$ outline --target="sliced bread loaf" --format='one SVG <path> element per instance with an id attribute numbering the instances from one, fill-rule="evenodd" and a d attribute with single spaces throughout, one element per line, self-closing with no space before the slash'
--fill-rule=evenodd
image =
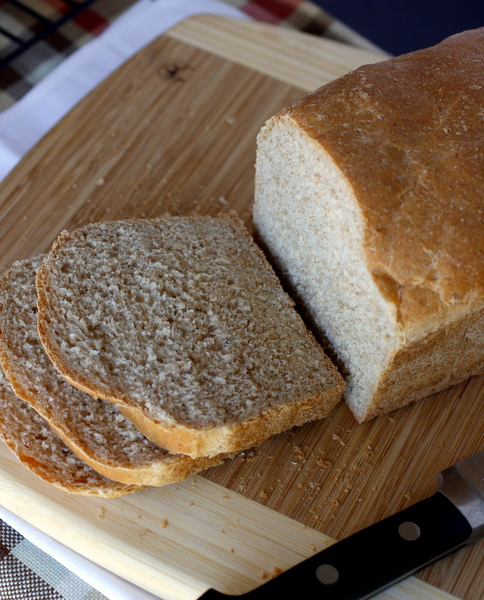
<path id="1" fill-rule="evenodd" d="M 484 371 L 484 119 L 484 27 L 450 37 L 434 47 L 362 67 L 295 102 L 268 121 L 258 135 L 254 220 L 258 234 L 322 334 L 326 336 L 348 373 L 345 397 L 359 422 L 400 407 Z"/>
<path id="2" fill-rule="evenodd" d="M 92 395 L 116 403 L 146 436 L 170 450 L 197 457 L 237 451 L 259 443 L 284 430 L 327 415 L 340 399 L 345 382 L 307 330 L 260 250 L 235 215 L 220 217 L 185 217 L 90 224 L 71 233 L 63 232 L 37 272 L 39 336 L 53 364 L 70 383 Z"/>
<path id="3" fill-rule="evenodd" d="M 127 485 L 109 480 L 92 469 L 77 457 L 30 405 L 17 397 L 10 387 L 2 369 L 0 369 L 0 436 L 11 451 L 27 469 L 46 482 L 68 493 L 90 496 L 115 497 L 138 491 L 143 487 Z"/>
<path id="4" fill-rule="evenodd" d="M 76 454 L 94 469 L 109 478 L 128 484 L 159 486 L 181 480 L 198 471 L 221 462 L 223 457 L 193 459 L 185 455 L 173 454 L 150 441 L 138 431 L 114 404 L 91 396 L 69 384 L 55 369 L 45 353 L 37 333 L 37 314 L 36 271 L 42 262 L 43 256 L 15 263 L 4 275 L 0 281 L 0 361 L 15 393 L 33 407 Z"/>

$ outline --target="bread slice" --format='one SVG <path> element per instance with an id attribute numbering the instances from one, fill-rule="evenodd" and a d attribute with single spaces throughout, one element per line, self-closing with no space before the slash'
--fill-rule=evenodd
<path id="1" fill-rule="evenodd" d="M 221 217 L 175 217 L 160 219 L 93 223 L 70 233 L 62 232 L 37 274 L 39 336 L 51 360 L 63 376 L 75 386 L 93 395 L 119 404 L 123 411 L 147 437 L 172 451 L 196 457 L 237 451 L 260 443 L 287 428 L 326 416 L 340 399 L 345 382 L 307 330 L 271 268 L 239 220 L 234 214 Z"/>
<path id="2" fill-rule="evenodd" d="M 111 481 L 93 470 L 76 456 L 29 404 L 19 399 L 12 391 L 2 369 L 0 369 L 0 436 L 11 451 L 27 469 L 46 482 L 67 493 L 89 496 L 116 497 L 141 490 L 142 487 Z"/>
<path id="3" fill-rule="evenodd" d="M 269 119 L 258 136 L 254 221 L 259 237 L 295 290 L 295 295 L 309 312 L 321 335 L 325 335 L 348 373 L 345 397 L 359 422 L 393 410 L 484 371 L 484 207 L 484 121 L 481 114 L 484 101 L 484 27 L 450 37 L 437 46 L 361 68 L 313 92 Z"/>
<path id="4" fill-rule="evenodd" d="M 37 269 L 43 261 L 41 256 L 15 263 L 4 275 L 0 281 L 0 361 L 15 393 L 33 407 L 75 453 L 79 457 L 97 471 L 109 478 L 127 484 L 158 486 L 179 481 L 198 471 L 221 462 L 223 457 L 192 459 L 184 455 L 176 455 L 156 445 L 141 434 L 127 418 L 123 416 L 115 405 L 104 400 L 94 398 L 67 383 L 53 366 L 45 353 L 37 333 L 36 303 L 37 299 L 35 282 Z"/>

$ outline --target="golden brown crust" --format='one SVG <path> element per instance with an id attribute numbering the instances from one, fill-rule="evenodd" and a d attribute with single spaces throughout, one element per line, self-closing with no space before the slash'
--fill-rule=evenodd
<path id="1" fill-rule="evenodd" d="M 408 338 L 420 337 L 439 326 L 481 306 L 484 299 L 484 210 L 482 200 L 484 188 L 484 131 L 482 113 L 484 102 L 484 27 L 450 37 L 437 46 L 360 68 L 305 97 L 280 114 L 289 116 L 330 154 L 353 188 L 366 222 L 366 244 L 367 262 L 381 291 L 397 304 L 399 318 Z"/>
<path id="2" fill-rule="evenodd" d="M 293 131 L 302 142 L 297 151 L 264 147 L 260 170 L 270 180 L 270 159 L 280 171 L 286 151 L 290 160 L 303 162 L 304 154 L 321 159 L 321 172 L 297 171 L 291 190 L 302 190 L 301 199 L 330 164 L 330 174 L 344 189 L 345 199 L 351 206 L 358 239 L 357 259 L 363 259 L 358 283 L 375 285 L 385 305 L 380 321 L 378 315 L 364 333 L 371 347 L 371 334 L 385 321 L 392 330 L 388 347 L 383 347 L 381 364 L 376 365 L 364 351 L 355 352 L 352 338 L 347 345 L 343 327 L 331 330 L 336 348 L 346 360 L 353 378 L 347 390 L 347 400 L 359 422 L 393 410 L 484 371 L 484 167 L 484 27 L 447 38 L 437 46 L 360 68 L 300 99 L 270 119 L 261 133 L 261 140 L 273 128 L 287 140 Z M 268 234 L 276 240 L 279 216 L 275 199 L 261 219 L 275 218 L 273 223 L 264 223 Z M 320 190 L 329 206 L 337 202 L 338 195 L 331 196 L 325 181 Z M 284 187 L 271 180 L 266 189 L 284 194 Z M 299 275 L 292 264 L 288 274 L 297 282 Z M 300 296 L 310 305 L 311 295 L 300 289 Z M 328 311 L 322 322 L 341 317 Z M 284 249 L 278 245 L 279 259 L 284 259 Z M 334 277 L 346 281 L 340 270 Z M 293 202 L 285 198 L 285 210 Z M 360 225 L 363 238 L 362 252 L 360 244 Z M 287 224 L 281 216 L 282 231 Z M 293 200 L 294 211 L 301 207 Z M 368 365 L 368 378 L 362 376 Z M 311 290 L 311 280 L 304 284 Z"/>
<path id="3" fill-rule="evenodd" d="M 74 443 L 72 439 L 65 436 L 63 431 L 50 421 L 49 425 L 74 452 L 77 456 L 92 468 L 105 477 L 114 481 L 135 486 L 162 486 L 181 481 L 202 470 L 221 464 L 229 455 L 218 455 L 211 457 L 192 458 L 181 454 L 172 454 L 172 459 L 168 455 L 163 462 L 159 461 L 134 467 L 124 467 L 117 465 L 111 467 L 104 462 L 100 462 L 85 452 L 84 448 Z"/>
<path id="4" fill-rule="evenodd" d="M 334 407 L 335 403 L 341 397 L 344 387 L 343 381 L 337 377 L 337 382 L 330 395 L 306 398 L 300 403 L 276 407 L 251 420 L 222 426 L 208 430 L 199 430 L 181 425 L 168 426 L 162 423 L 156 423 L 143 415 L 141 410 L 131 407 L 120 407 L 121 411 L 147 438 L 164 447 L 170 447 L 175 452 L 182 452 L 193 457 L 216 456 L 222 447 L 225 452 L 236 453 L 263 443 L 273 436 L 295 426 L 326 417 Z"/>

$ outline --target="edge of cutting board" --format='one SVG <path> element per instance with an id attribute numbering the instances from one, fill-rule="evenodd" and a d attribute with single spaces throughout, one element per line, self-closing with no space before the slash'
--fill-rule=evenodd
<path id="1" fill-rule="evenodd" d="M 196 475 L 183 482 L 160 488 L 147 489 L 136 494 L 110 500 L 73 496 L 67 509 L 65 502 L 65 493 L 55 489 L 34 476 L 15 460 L 5 447 L 0 446 L 0 504 L 35 527 L 99 565 L 165 600 L 195 600 L 210 587 L 227 594 L 241 594 L 261 585 L 266 580 L 322 550 L 333 542 L 329 537 L 225 488 Z M 378 595 L 379 600 L 451 600 L 457 598 L 412 576 Z M 145 495 L 143 509 L 135 505 L 138 494 Z M 190 553 L 190 572 L 181 568 Z M 136 564 L 133 566 L 132 547 L 136 547 Z M 131 527 L 123 527 L 128 521 Z M 197 541 L 203 542 L 197 549 Z"/>

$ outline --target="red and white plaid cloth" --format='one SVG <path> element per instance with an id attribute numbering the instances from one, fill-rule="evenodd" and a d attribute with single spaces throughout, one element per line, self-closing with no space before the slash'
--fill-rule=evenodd
<path id="1" fill-rule="evenodd" d="M 114 19 L 126 9 L 133 4 L 133 0 L 98 0 L 73 19 L 45 38 L 41 40 L 0 70 L 0 110 L 3 110 L 21 98 L 37 83 L 50 72 L 64 59 L 81 46 L 100 34 L 109 24 Z M 6 1 L 1 1 L 0 6 L 0 25 L 10 33 L 14 33 L 16 37 L 25 41 L 39 33 L 44 26 L 43 22 L 29 13 Z M 59 20 L 69 9 L 69 5 L 61 0 L 41 0 L 43 1 L 24 0 L 23 4 L 34 9 L 51 22 Z M 18 46 L 0 31 L 0 59 Z"/>
<path id="2" fill-rule="evenodd" d="M 112 21 L 133 4 L 136 0 L 95 0 L 77 16 L 37 43 L 0 70 L 0 111 L 15 103 L 64 59 L 81 46 L 100 34 Z M 370 43 L 313 3 L 306 0 L 223 0 L 254 19 L 286 27 L 294 28 L 305 32 L 338 40 L 352 45 L 374 49 Z M 1 32 L 1 27 L 22 40 L 27 40 L 41 31 L 46 24 L 7 0 L 0 0 L 0 60 L 16 47 L 14 42 Z M 32 8 L 46 19 L 54 22 L 63 17 L 70 8 L 68 4 L 62 0 L 23 0 L 22 4 Z M 83 0 L 77 0 L 78 4 L 83 4 Z"/>

